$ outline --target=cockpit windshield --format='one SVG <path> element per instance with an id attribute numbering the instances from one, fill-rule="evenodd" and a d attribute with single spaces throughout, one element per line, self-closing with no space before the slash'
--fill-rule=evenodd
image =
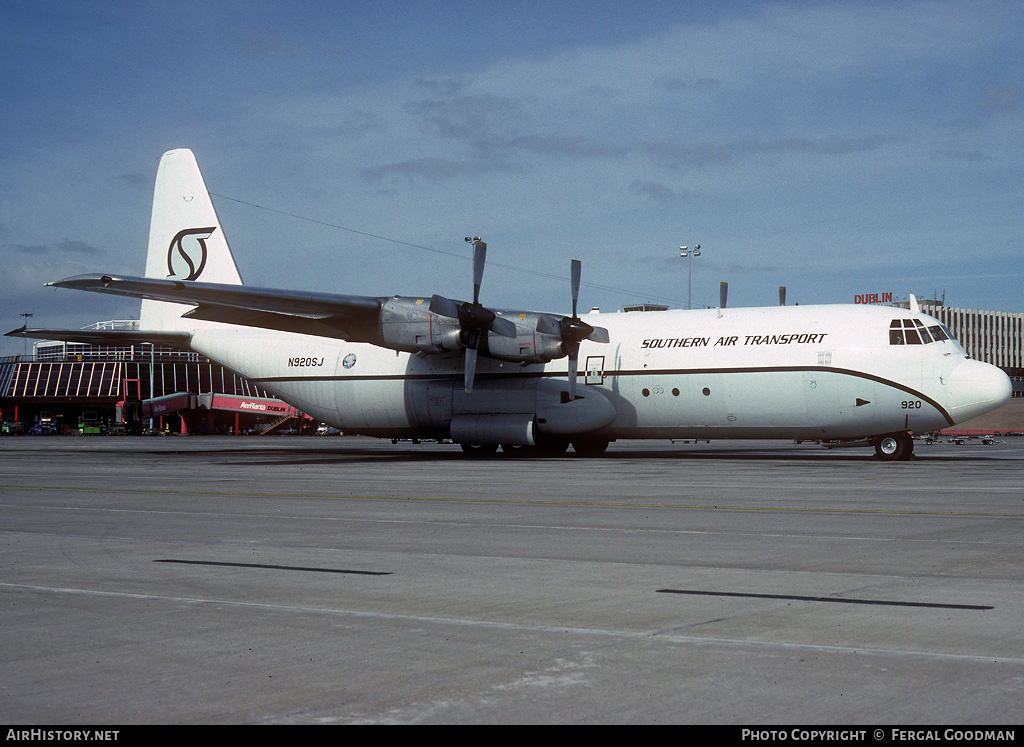
<path id="1" fill-rule="evenodd" d="M 946 326 L 940 323 L 933 326 L 926 326 L 921 319 L 893 319 L 890 324 L 889 335 L 890 345 L 917 345 L 949 341 L 962 353 L 966 356 L 966 352 L 955 339 Z"/>

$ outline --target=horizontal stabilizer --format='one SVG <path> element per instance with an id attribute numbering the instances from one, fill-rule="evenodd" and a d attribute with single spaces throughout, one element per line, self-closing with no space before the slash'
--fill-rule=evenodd
<path id="1" fill-rule="evenodd" d="M 190 346 L 191 334 L 186 332 L 131 330 L 38 329 L 28 329 L 24 326 L 5 334 L 5 336 L 29 339 L 49 340 L 97 345 L 132 345 L 149 343 L 188 350 Z"/>

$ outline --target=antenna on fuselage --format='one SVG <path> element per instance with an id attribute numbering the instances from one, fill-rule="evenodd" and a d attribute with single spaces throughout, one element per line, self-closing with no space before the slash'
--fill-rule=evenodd
<path id="1" fill-rule="evenodd" d="M 779 286 L 779 306 L 786 306 L 786 286 Z"/>

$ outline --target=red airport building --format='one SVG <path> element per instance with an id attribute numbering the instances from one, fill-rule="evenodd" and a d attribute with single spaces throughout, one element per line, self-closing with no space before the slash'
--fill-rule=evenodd
<path id="1" fill-rule="evenodd" d="M 106 434 L 152 432 L 183 434 L 236 434 L 286 432 L 315 432 L 318 423 L 288 404 L 278 400 L 235 373 L 194 353 L 146 344 L 114 347 L 52 341 L 35 343 L 32 355 L 0 358 L 0 421 L 3 433 Z M 93 329 L 131 328 L 134 322 L 102 322 Z"/>

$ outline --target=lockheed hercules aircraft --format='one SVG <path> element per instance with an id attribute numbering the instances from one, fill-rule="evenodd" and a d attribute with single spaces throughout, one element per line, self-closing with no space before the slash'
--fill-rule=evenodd
<path id="1" fill-rule="evenodd" d="M 374 297 L 291 291 L 244 286 L 192 151 L 181 149 L 165 153 L 158 168 L 145 276 L 81 275 L 47 285 L 143 299 L 139 331 L 105 334 L 189 348 L 237 372 L 292 405 L 346 433 L 397 439 L 453 439 L 468 453 L 564 454 L 570 445 L 581 456 L 599 456 L 617 439 L 790 439 L 870 443 L 881 460 L 909 459 L 913 450 L 912 435 L 951 426 L 1000 407 L 1011 395 L 1010 379 L 998 368 L 970 358 L 941 322 L 920 312 L 912 296 L 909 309 L 861 305 L 790 306 L 663 311 L 656 313 L 577 314 L 581 263 L 571 262 L 571 314 L 491 309 L 480 300 L 486 243 L 473 236 L 473 301 L 461 301 L 437 295 Z M 22 329 L 9 334 L 35 338 L 96 341 L 97 332 Z"/>

